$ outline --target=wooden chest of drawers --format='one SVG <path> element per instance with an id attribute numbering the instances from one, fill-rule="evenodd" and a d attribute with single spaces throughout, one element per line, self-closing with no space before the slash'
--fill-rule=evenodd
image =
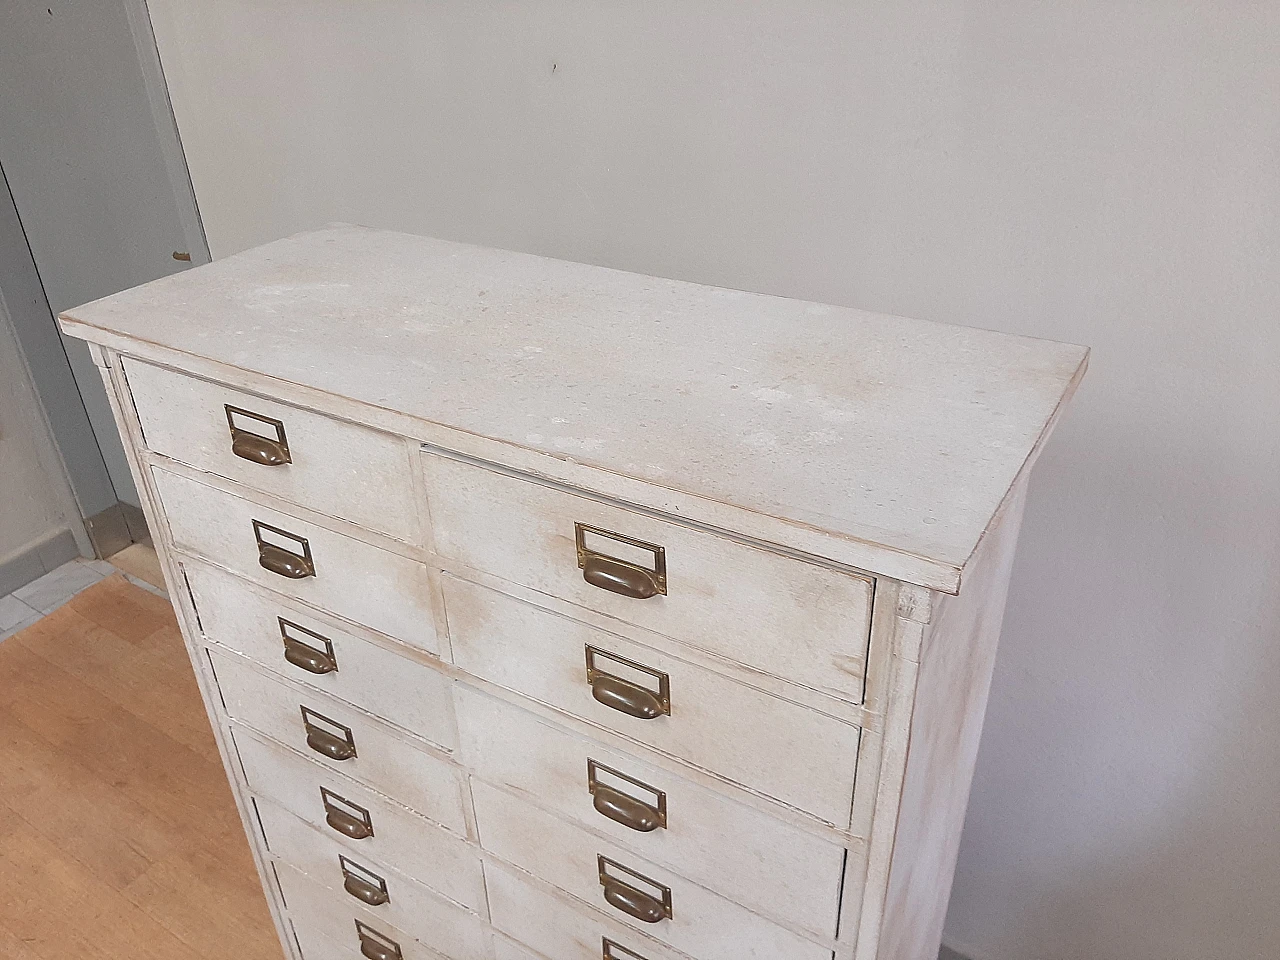
<path id="1" fill-rule="evenodd" d="M 292 238 L 69 311 L 63 329 L 89 341 L 104 377 L 287 955 L 296 960 L 873 960 L 931 960 L 937 954 L 1029 469 L 1085 369 L 1086 349 L 712 288 L 360 228 L 334 227 Z"/>

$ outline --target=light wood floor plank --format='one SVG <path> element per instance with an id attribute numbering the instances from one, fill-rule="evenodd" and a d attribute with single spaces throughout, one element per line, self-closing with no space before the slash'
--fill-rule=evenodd
<path id="1" fill-rule="evenodd" d="M 177 851 L 182 839 L 173 828 L 157 821 L 145 810 L 81 765 L 50 749 L 48 744 L 0 706 L 0 795 L 16 816 L 87 867 L 102 880 L 120 889 L 146 871 L 151 864 Z"/>
<path id="2" fill-rule="evenodd" d="M 278 960 L 282 955 L 177 627 L 165 601 L 119 578 L 112 578 L 84 592 L 54 614 L 0 644 L 0 944 L 0 958 L 22 960 Z"/>
<path id="3" fill-rule="evenodd" d="M 182 649 L 182 640 L 171 609 L 166 602 L 115 576 L 105 581 L 87 597 L 83 593 L 13 638 L 37 655 L 65 670 L 136 716 L 199 753 L 218 761 L 217 750 L 203 712 L 194 715 L 187 705 L 199 699 L 198 689 L 186 656 L 180 660 L 171 655 L 175 647 Z"/>
<path id="4" fill-rule="evenodd" d="M 3 644 L 4 660 L 17 667 L 17 676 L 6 676 L 0 660 L 0 686 L 12 693 L 10 709 L 18 718 L 66 756 L 83 765 L 156 816 L 175 826 L 193 825 L 192 820 L 201 820 L 200 829 L 221 834 L 239 823 L 221 765 L 193 751 L 85 684 L 76 684 L 74 677 L 16 643 L 21 633 Z"/>
<path id="5" fill-rule="evenodd" d="M 81 940 L 107 957 L 130 957 L 134 960 L 197 960 L 198 955 L 181 943 L 174 935 L 133 906 L 116 890 L 92 875 L 88 870 L 32 828 L 22 825 L 7 836 L 0 852 L 0 883 L 19 894 L 0 905 L 0 923 L 39 952 L 47 953 L 49 948 L 64 945 L 68 939 Z M 0 802 L 0 816 L 17 816 Z"/>

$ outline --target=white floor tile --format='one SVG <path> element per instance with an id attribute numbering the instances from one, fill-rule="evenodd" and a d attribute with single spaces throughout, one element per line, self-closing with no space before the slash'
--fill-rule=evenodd
<path id="1" fill-rule="evenodd" d="M 87 562 L 74 560 L 39 578 L 14 592 L 12 596 L 41 613 L 48 613 L 60 606 L 77 593 L 103 579 L 104 575 Z"/>
<path id="2" fill-rule="evenodd" d="M 35 615 L 29 619 L 18 623 L 6 630 L 0 631 L 0 642 L 5 640 L 41 619 L 44 615 L 36 612 Z"/>
<path id="3" fill-rule="evenodd" d="M 80 560 L 79 562 L 98 572 L 105 578 L 118 572 L 114 565 L 107 560 L 94 559 L 90 560 Z"/>
<path id="4" fill-rule="evenodd" d="M 6 636 L 27 624 L 41 615 L 39 611 L 23 602 L 13 595 L 8 595 L 0 598 L 0 636 Z"/>

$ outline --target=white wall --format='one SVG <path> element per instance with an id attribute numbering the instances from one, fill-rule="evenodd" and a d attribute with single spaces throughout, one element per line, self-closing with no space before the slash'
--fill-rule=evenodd
<path id="1" fill-rule="evenodd" d="M 1280 954 L 1280 484 L 1280 5 L 1272 2 L 817 2 L 550 0 L 543 2 L 272 0 L 150 0 L 160 46 L 211 247 L 216 257 L 329 220 L 357 221 L 738 287 L 1086 343 L 1094 347 L 1092 370 L 1034 482 L 948 926 L 948 942 L 982 960 L 1250 960 Z"/>

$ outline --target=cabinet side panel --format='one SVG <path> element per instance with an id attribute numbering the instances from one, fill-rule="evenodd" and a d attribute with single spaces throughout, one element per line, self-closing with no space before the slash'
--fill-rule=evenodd
<path id="1" fill-rule="evenodd" d="M 946 597 L 936 606 L 919 669 L 902 794 L 877 960 L 934 960 L 938 954 L 990 686 L 1025 493 L 1025 485 L 1009 501 L 997 525 L 989 531 L 957 597 Z"/>

